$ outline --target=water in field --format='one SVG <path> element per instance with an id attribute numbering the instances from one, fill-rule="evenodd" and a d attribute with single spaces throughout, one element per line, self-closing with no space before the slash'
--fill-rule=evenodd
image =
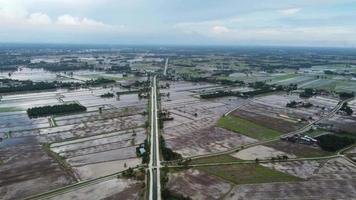
<path id="1" fill-rule="evenodd" d="M 56 79 L 56 74 L 51 72 L 49 72 L 43 69 L 38 69 L 22 68 L 18 68 L 18 70 L 13 72 L 5 71 L 0 72 L 0 78 L 7 78 L 19 80 L 23 80 L 42 81 L 51 81 Z M 10 72 L 10 77 L 9 75 Z"/>
<path id="2" fill-rule="evenodd" d="M 102 78 L 106 78 L 116 80 L 121 80 L 123 77 L 123 75 L 119 73 L 107 73 L 103 71 L 89 70 L 83 70 L 63 72 L 52 72 L 45 70 L 41 68 L 32 69 L 32 68 L 21 67 L 16 71 L 0 71 L 0 78 L 6 78 L 20 80 L 31 80 L 36 82 L 41 81 L 50 81 L 73 82 L 80 82 L 93 79 Z"/>
<path id="3" fill-rule="evenodd" d="M 26 143 L 26 139 L 24 138 L 15 138 L 5 139 L 3 137 L 2 142 L 0 138 L 0 147 L 1 148 L 17 145 L 24 144 Z"/>

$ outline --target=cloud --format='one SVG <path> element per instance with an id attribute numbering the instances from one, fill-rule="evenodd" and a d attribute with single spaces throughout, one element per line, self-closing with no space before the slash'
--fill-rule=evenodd
<path id="1" fill-rule="evenodd" d="M 328 45 L 335 45 L 347 42 L 350 44 L 356 44 L 356 38 L 353 36 L 356 35 L 356 28 L 352 28 L 333 26 L 304 27 L 298 27 L 292 28 L 288 27 L 277 27 L 255 28 L 228 28 L 221 26 L 215 26 L 211 28 L 212 32 L 208 32 L 203 29 L 198 30 L 196 29 L 190 30 L 190 33 L 197 34 L 210 40 L 217 41 L 221 43 L 236 44 L 246 43 L 251 44 L 265 44 L 269 43 L 276 44 L 301 44 L 305 45 L 309 44 Z"/>
<path id="2" fill-rule="evenodd" d="M 86 17 L 82 18 L 76 17 L 66 14 L 64 15 L 62 15 L 57 18 L 56 24 L 60 25 L 69 26 L 76 26 L 93 27 L 100 27 L 110 26 L 108 25 L 107 25 L 102 22 L 87 18 Z"/>
<path id="3" fill-rule="evenodd" d="M 212 28 L 212 32 L 215 34 L 220 34 L 229 33 L 230 31 L 227 27 L 223 26 L 215 26 Z"/>
<path id="4" fill-rule="evenodd" d="M 80 25 L 80 20 L 77 18 L 70 15 L 64 15 L 60 16 L 57 18 L 57 22 L 56 23 L 60 25 L 69 25 L 71 26 Z"/>
<path id="5" fill-rule="evenodd" d="M 41 25 L 48 25 L 52 23 L 52 21 L 50 17 L 46 14 L 42 13 L 33 13 L 28 16 L 27 20 L 30 24 Z"/>
<path id="6" fill-rule="evenodd" d="M 284 15 L 294 15 L 301 11 L 301 8 L 288 8 L 290 9 L 279 10 L 280 13 Z"/>

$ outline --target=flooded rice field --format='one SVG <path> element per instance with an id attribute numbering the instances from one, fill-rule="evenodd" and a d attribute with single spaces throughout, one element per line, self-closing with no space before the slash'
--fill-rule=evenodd
<path id="1" fill-rule="evenodd" d="M 170 89 L 161 90 L 161 92 L 170 93 L 170 96 L 162 98 L 162 109 L 169 111 L 174 119 L 171 121 L 165 121 L 164 126 L 163 133 L 168 146 L 181 154 L 185 157 L 200 155 L 227 150 L 237 145 L 254 142 L 254 139 L 243 136 L 224 129 L 215 127 L 216 122 L 227 112 L 236 107 L 242 104 L 245 100 L 233 97 L 229 98 L 221 98 L 213 100 L 203 100 L 195 97 L 198 92 L 207 88 L 215 87 L 214 85 L 206 84 L 195 84 L 183 82 L 176 82 L 171 84 Z"/>
<path id="2" fill-rule="evenodd" d="M 147 117 L 144 113 L 147 109 L 147 100 L 138 98 L 137 94 L 122 95 L 118 98 L 103 98 L 99 96 L 108 92 L 114 93 L 124 90 L 116 86 L 108 88 L 91 88 L 75 90 L 63 90 L 5 95 L 1 97 L 0 105 L 0 126 L 0 137 L 4 139 L 0 144 L 0 186 L 0 193 L 1 199 L 19 199 L 74 183 L 80 180 L 92 179 L 116 173 L 141 164 L 142 159 L 136 156 L 136 147 L 144 142 L 146 138 L 146 131 L 144 127 Z M 26 110 L 31 107 L 63 104 L 75 102 L 87 107 L 86 112 L 31 119 L 27 116 Z M 135 199 L 141 195 L 142 186 L 140 181 L 129 180 L 125 179 L 121 180 L 116 179 L 105 185 L 107 191 L 100 196 L 111 198 L 123 195 L 130 199 Z M 71 196 L 64 195 L 61 199 L 76 199 L 75 194 L 67 194 Z M 70 167 L 63 166 L 62 162 L 66 163 Z M 105 184 L 97 184 L 99 188 Z M 61 163 L 56 159 L 62 159 Z M 99 108 L 103 109 L 99 113 Z"/>

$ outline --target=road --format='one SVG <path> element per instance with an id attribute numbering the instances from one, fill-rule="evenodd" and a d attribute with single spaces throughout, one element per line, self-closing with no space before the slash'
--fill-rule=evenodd
<path id="1" fill-rule="evenodd" d="M 167 57 L 166 59 L 165 66 L 163 74 L 165 77 L 167 75 L 167 71 L 169 59 Z"/>
<path id="2" fill-rule="evenodd" d="M 149 199 L 152 200 L 159 200 L 161 199 L 160 176 L 160 153 L 159 148 L 158 117 L 157 99 L 157 95 L 156 76 L 154 76 L 152 80 L 151 95 L 151 120 L 150 143 L 150 160 L 149 164 L 150 180 L 150 184 Z"/>

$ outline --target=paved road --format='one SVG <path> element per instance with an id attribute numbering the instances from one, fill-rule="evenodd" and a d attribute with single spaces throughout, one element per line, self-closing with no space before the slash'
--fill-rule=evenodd
<path id="1" fill-rule="evenodd" d="M 150 178 L 150 184 L 149 199 L 152 200 L 159 200 L 161 199 L 160 176 L 160 157 L 159 159 L 160 154 L 159 147 L 158 120 L 158 116 L 157 111 L 158 113 L 157 104 L 157 95 L 156 76 L 153 77 L 151 92 L 151 121 L 150 144 L 150 160 L 149 164 Z"/>
<path id="2" fill-rule="evenodd" d="M 167 74 L 167 70 L 168 66 L 169 58 L 166 58 L 165 66 L 163 74 L 165 77 Z"/>

